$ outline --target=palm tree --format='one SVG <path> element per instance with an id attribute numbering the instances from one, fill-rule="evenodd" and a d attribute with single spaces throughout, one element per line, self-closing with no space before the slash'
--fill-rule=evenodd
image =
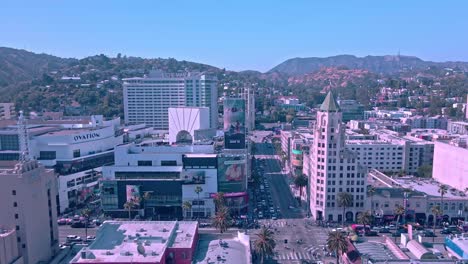
<path id="1" fill-rule="evenodd" d="M 129 221 L 130 219 L 131 221 L 131 210 L 135 208 L 137 204 L 133 199 L 128 200 L 124 205 L 123 205 L 126 210 L 128 210 Z"/>
<path id="2" fill-rule="evenodd" d="M 353 201 L 353 197 L 350 193 L 344 192 L 340 192 L 337 196 L 337 200 L 338 206 L 343 208 L 343 211 L 342 224 L 344 228 L 345 218 L 345 214 L 346 208 L 352 206 Z"/>
<path id="3" fill-rule="evenodd" d="M 213 225 L 217 228 L 219 229 L 220 233 L 221 233 L 225 232 L 228 228 L 230 221 L 229 211 L 227 207 L 223 206 L 219 208 L 218 209 L 218 210 L 213 218 Z"/>
<path id="4" fill-rule="evenodd" d="M 442 185 L 444 184 L 440 185 L 438 191 L 441 195 L 441 205 L 440 210 L 441 208 L 441 214 L 445 213 L 444 212 L 443 210 L 444 206 L 443 200 L 444 196 L 448 191 L 448 189 L 447 185 Z"/>
<path id="5" fill-rule="evenodd" d="M 257 238 L 254 242 L 254 248 L 255 252 L 261 256 L 261 263 L 263 264 L 264 263 L 264 259 L 266 256 L 266 258 L 270 257 L 274 255 L 274 249 L 276 245 L 276 243 L 274 239 L 274 234 L 271 230 L 271 229 L 265 227 L 261 227 L 263 228 L 256 235 Z"/>
<path id="6" fill-rule="evenodd" d="M 302 195 L 303 187 L 307 186 L 308 182 L 308 181 L 307 177 L 303 174 L 300 174 L 294 178 L 294 184 L 299 190 L 300 196 L 299 200 L 299 204 L 301 204 Z"/>
<path id="7" fill-rule="evenodd" d="M 185 212 L 185 216 L 187 215 L 188 211 L 192 209 L 192 203 L 189 201 L 185 201 L 182 205 L 182 207 Z"/>
<path id="8" fill-rule="evenodd" d="M 348 249 L 348 242 L 346 238 L 343 233 L 335 231 L 336 232 L 331 232 L 328 234 L 327 243 L 327 247 L 331 252 L 335 252 L 336 256 L 336 263 L 339 264 L 339 260 L 340 254 L 341 254 L 345 253 Z"/>
<path id="9" fill-rule="evenodd" d="M 365 212 L 359 214 L 357 218 L 357 221 L 358 223 L 363 225 L 364 227 L 364 232 L 365 234 L 367 224 L 368 225 L 370 225 L 372 217 L 370 212 L 369 211 L 365 211 Z"/>
<path id="10" fill-rule="evenodd" d="M 401 205 L 396 205 L 395 209 L 394 210 L 395 215 L 397 215 L 397 219 L 396 223 L 398 226 L 400 218 L 405 212 L 405 208 Z"/>
<path id="11" fill-rule="evenodd" d="M 434 215 L 433 232 L 435 234 L 436 225 L 437 219 L 441 214 L 442 216 L 442 211 L 440 207 L 441 206 L 433 206 L 431 209 L 432 214 Z M 434 241 L 434 236 L 433 238 L 433 243 Z"/>
<path id="12" fill-rule="evenodd" d="M 196 186 L 195 189 L 196 190 L 194 190 L 198 197 L 197 199 L 198 201 L 197 200 L 198 206 L 198 211 L 197 218 L 199 217 L 200 209 L 200 193 L 203 192 L 203 188 L 200 186 Z"/>
<path id="13" fill-rule="evenodd" d="M 88 236 L 87 235 L 88 227 L 88 223 L 91 216 L 92 212 L 89 208 L 86 208 L 81 211 L 81 216 L 85 218 L 85 238 L 86 240 Z"/>
<path id="14" fill-rule="evenodd" d="M 225 196 L 223 192 L 219 192 L 215 194 L 214 200 L 216 208 L 219 208 L 225 206 Z"/>

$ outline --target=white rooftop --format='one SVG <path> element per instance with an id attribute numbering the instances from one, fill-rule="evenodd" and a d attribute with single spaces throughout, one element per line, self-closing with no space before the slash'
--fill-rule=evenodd
<path id="1" fill-rule="evenodd" d="M 227 239 L 204 239 L 201 237 L 198 244 L 198 249 L 193 263 L 199 264 L 212 263 L 235 264 L 245 264 L 249 263 L 250 257 L 249 251 L 244 244 L 240 242 L 237 238 Z"/>
<path id="2" fill-rule="evenodd" d="M 82 249 L 70 263 L 94 263 L 98 262 L 117 263 L 131 263 L 135 262 L 142 263 L 159 263 L 164 255 L 166 248 L 191 248 L 197 233 L 198 223 L 193 221 L 185 221 L 181 222 L 175 221 L 106 221 L 99 229 L 95 241 L 88 247 Z"/>
<path id="3" fill-rule="evenodd" d="M 404 177 L 400 178 L 394 178 L 394 180 L 400 184 L 403 188 L 407 188 L 426 193 L 430 196 L 440 197 L 439 189 L 440 183 L 432 179 L 419 179 L 412 177 Z M 467 199 L 464 193 L 448 186 L 448 192 L 443 196 L 446 198 L 450 198 Z"/>

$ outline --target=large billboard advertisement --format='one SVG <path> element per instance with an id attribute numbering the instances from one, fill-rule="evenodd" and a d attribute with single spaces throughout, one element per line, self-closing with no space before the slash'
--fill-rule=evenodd
<path id="1" fill-rule="evenodd" d="M 218 157 L 218 191 L 226 193 L 241 192 L 246 191 L 246 160 L 244 155 L 240 155 L 238 156 L 224 156 Z"/>
<path id="2" fill-rule="evenodd" d="M 223 109 L 224 107 L 224 124 L 225 146 L 226 149 L 245 149 L 245 139 L 246 135 L 245 122 L 245 100 L 238 98 L 227 98 L 224 101 Z"/>
<path id="3" fill-rule="evenodd" d="M 136 185 L 126 185 L 126 201 L 128 202 L 132 202 L 137 206 L 139 206 L 141 201 L 140 186 Z"/>

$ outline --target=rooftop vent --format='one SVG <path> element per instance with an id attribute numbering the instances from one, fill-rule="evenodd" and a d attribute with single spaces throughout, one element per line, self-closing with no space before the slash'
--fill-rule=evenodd
<path id="1" fill-rule="evenodd" d="M 151 255 L 153 256 L 157 256 L 160 254 L 156 253 L 158 252 L 152 251 Z"/>
<path id="2" fill-rule="evenodd" d="M 164 229 L 163 227 L 162 232 L 167 232 L 168 231 L 165 227 Z"/>
<path id="3" fill-rule="evenodd" d="M 147 231 L 143 228 L 141 228 L 140 227 L 139 232 L 145 232 Z"/>
<path id="4" fill-rule="evenodd" d="M 105 255 L 113 255 L 113 252 L 109 251 L 107 251 L 106 250 Z"/>

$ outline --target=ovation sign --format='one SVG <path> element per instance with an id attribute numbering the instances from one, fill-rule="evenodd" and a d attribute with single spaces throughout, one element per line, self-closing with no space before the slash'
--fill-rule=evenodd
<path id="1" fill-rule="evenodd" d="M 100 138 L 100 134 L 96 133 L 89 133 L 87 134 L 74 136 L 74 141 L 88 140 L 89 139 Z"/>

